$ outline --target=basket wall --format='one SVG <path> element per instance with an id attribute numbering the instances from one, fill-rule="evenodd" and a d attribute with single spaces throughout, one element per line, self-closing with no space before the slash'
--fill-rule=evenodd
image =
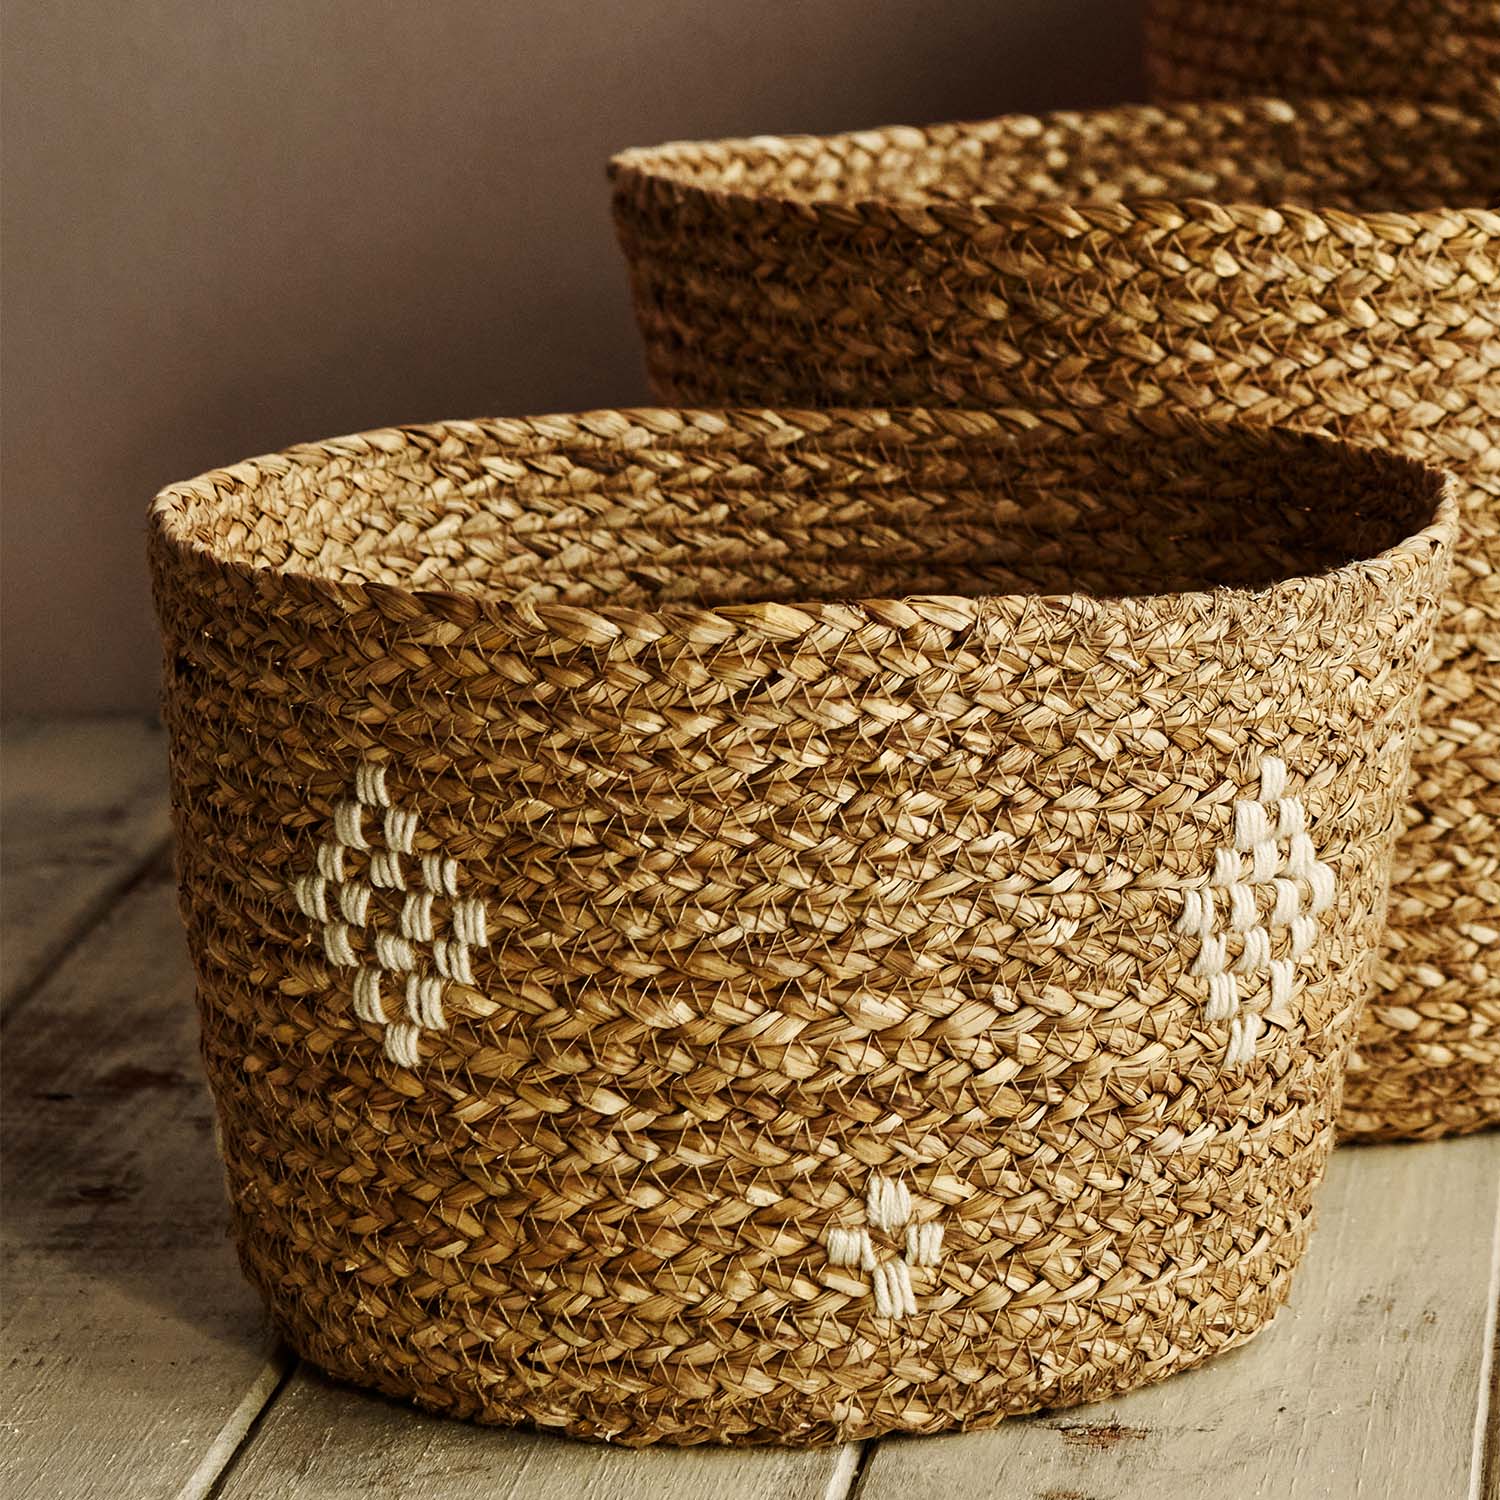
<path id="1" fill-rule="evenodd" d="M 692 144 L 626 152 L 614 164 L 616 214 L 656 392 L 677 401 L 828 403 L 937 401 L 1149 424 L 1168 411 L 1289 424 L 1390 444 L 1458 471 L 1465 481 L 1459 562 L 1429 686 L 1407 832 L 1398 858 L 1389 947 L 1349 1080 L 1344 1130 L 1354 1137 L 1440 1135 L 1500 1120 L 1500 396 L 1500 211 L 1487 210 L 1500 162 L 1500 125 L 1435 106 L 1267 102 L 1129 109 L 819 138 Z"/>
<path id="2" fill-rule="evenodd" d="M 1147 73 L 1155 96 L 1164 99 L 1216 99 L 1255 94 L 1380 96 L 1432 100 L 1500 114 L 1500 5 L 1493 0 L 1148 0 L 1145 15 Z"/>
<path id="3" fill-rule="evenodd" d="M 1380 930 L 1421 674 L 1443 585 L 1454 512 L 1430 470 L 1308 438 L 1172 426 L 1159 437 L 1078 436 L 1022 415 L 644 412 L 386 431 L 257 460 L 164 492 L 153 511 L 152 563 L 163 636 L 182 893 L 241 1260 L 294 1347 L 335 1374 L 452 1414 L 628 1442 L 814 1441 L 989 1423 L 1009 1412 L 1100 1397 L 1189 1366 L 1257 1331 L 1285 1297 L 1333 1135 L 1341 1075 Z"/>

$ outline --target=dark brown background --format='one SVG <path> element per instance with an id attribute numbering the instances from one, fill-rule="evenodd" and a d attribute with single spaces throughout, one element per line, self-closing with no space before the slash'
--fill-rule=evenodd
<path id="1" fill-rule="evenodd" d="M 672 138 L 826 130 L 1106 103 L 1140 96 L 1137 0 L 547 0 L 70 0 L 7 0 L 3 37 L 3 708 L 6 715 L 147 708 L 155 702 L 155 653 L 143 567 L 143 513 L 162 483 L 288 443 L 382 424 L 458 416 L 572 410 L 644 398 L 624 278 L 608 219 L 603 163 L 614 148 Z"/>

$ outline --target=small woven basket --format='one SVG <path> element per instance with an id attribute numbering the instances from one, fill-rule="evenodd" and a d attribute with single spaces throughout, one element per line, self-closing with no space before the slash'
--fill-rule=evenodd
<path id="1" fill-rule="evenodd" d="M 1163 109 L 1144 107 L 832 137 L 687 144 L 626 152 L 613 163 L 618 219 L 657 395 L 680 403 L 944 404 L 1038 410 L 1061 422 L 1080 409 L 1129 427 L 1143 414 L 1184 408 L 1216 420 L 1251 418 L 1391 443 L 1462 474 L 1460 560 L 1429 688 L 1407 834 L 1397 859 L 1389 949 L 1347 1086 L 1344 1131 L 1354 1137 L 1437 1135 L 1500 1121 L 1500 314 L 1500 211 L 1484 209 L 1500 173 L 1500 126 L 1436 106 L 1257 102 Z"/>
<path id="2" fill-rule="evenodd" d="M 1260 1329 L 1285 1296 L 1332 1138 L 1341 1076 L 1379 934 L 1417 699 L 1454 531 L 1450 480 L 1405 459 L 1302 436 L 1164 423 L 1137 438 L 975 413 L 635 412 L 386 430 L 251 461 L 162 492 L 151 517 L 183 898 L 240 1257 L 293 1346 L 334 1374 L 455 1414 L 626 1442 L 814 1441 L 987 1423 L 1009 1412 L 1100 1397 L 1191 1365 Z"/>
<path id="3" fill-rule="evenodd" d="M 1166 99 L 1213 99 L 1255 94 L 1376 96 L 1425 99 L 1500 113 L 1500 4 L 1493 0 L 1147 0 L 1145 18 L 1147 74 L 1156 96 Z"/>

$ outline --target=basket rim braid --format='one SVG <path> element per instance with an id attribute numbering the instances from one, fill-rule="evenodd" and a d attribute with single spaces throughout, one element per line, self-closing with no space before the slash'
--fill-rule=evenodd
<path id="1" fill-rule="evenodd" d="M 316 479 L 328 469 L 389 470 L 416 444 L 437 459 L 499 447 L 518 456 L 542 456 L 562 450 L 611 453 L 631 427 L 670 437 L 684 448 L 793 444 L 802 435 L 866 446 L 882 425 L 900 423 L 907 434 L 958 442 L 986 439 L 1023 446 L 1088 435 L 1076 422 L 1023 411 L 984 412 L 959 408 L 665 408 L 642 406 L 530 417 L 451 420 L 373 429 L 278 450 L 166 486 L 152 499 L 152 528 L 173 546 L 247 582 L 293 581 L 310 597 L 359 606 L 368 598 L 408 599 L 454 618 L 515 624 L 517 607 L 502 592 L 461 591 L 439 587 L 412 588 L 376 580 L 338 581 L 309 568 L 250 563 L 200 539 L 201 522 L 262 515 L 257 495 L 268 480 Z M 1283 434 L 1325 451 L 1342 448 L 1374 455 L 1388 472 L 1442 477 L 1442 492 L 1430 522 L 1374 553 L 1309 573 L 1291 573 L 1262 588 L 1215 587 L 1106 595 L 1092 592 L 940 595 L 959 613 L 983 608 L 989 617 L 1009 600 L 1024 608 L 1040 600 L 1061 603 L 1083 616 L 1102 611 L 1147 619 L 1208 608 L 1244 615 L 1263 615 L 1268 595 L 1336 594 L 1361 582 L 1378 582 L 1451 537 L 1456 513 L 1451 475 L 1413 458 L 1308 434 Z M 776 635 L 789 640 L 846 617 L 849 606 L 883 602 L 883 595 L 823 599 L 639 606 L 599 602 L 587 607 L 599 619 L 675 629 L 711 616 L 737 623 L 773 626 Z M 1176 413 L 1154 415 L 1139 422 L 1141 436 L 1268 442 L 1273 429 L 1245 431 L 1234 425 Z M 579 624 L 580 606 L 539 602 L 524 605 L 528 625 Z M 192 517 L 205 504 L 219 514 Z"/>
<path id="2" fill-rule="evenodd" d="M 672 193 L 685 203 L 728 213 L 776 210 L 828 231 L 849 230 L 852 221 L 907 231 L 1044 230 L 1076 237 L 1100 228 L 1119 233 L 1136 220 L 1153 221 L 1165 205 L 1183 209 L 1211 224 L 1273 234 L 1290 225 L 1311 237 L 1327 230 L 1366 237 L 1360 226 L 1374 215 L 1388 228 L 1452 233 L 1456 224 L 1500 234 L 1500 207 L 1485 201 L 1375 210 L 1312 206 L 1293 197 L 1163 193 L 1127 194 L 1100 203 L 1071 195 L 1038 194 L 1029 203 L 1024 189 L 1001 196 L 976 191 L 959 198 L 915 188 L 904 192 L 838 192 L 827 182 L 813 182 L 806 192 L 725 185 L 700 178 L 755 156 L 782 165 L 867 154 L 910 153 L 1032 140 L 1052 130 L 1068 131 L 1105 122 L 1125 139 L 1143 127 L 1184 126 L 1203 120 L 1308 126 L 1317 131 L 1359 121 L 1381 124 L 1396 136 L 1425 121 L 1480 135 L 1495 130 L 1495 123 L 1471 109 L 1434 102 L 1373 100 L 1356 96 L 1282 98 L 1258 94 L 1252 97 L 1121 105 L 1098 111 L 1063 110 L 915 126 L 899 125 L 821 135 L 807 133 L 677 141 L 620 150 L 609 159 L 608 174 L 618 194 Z"/>

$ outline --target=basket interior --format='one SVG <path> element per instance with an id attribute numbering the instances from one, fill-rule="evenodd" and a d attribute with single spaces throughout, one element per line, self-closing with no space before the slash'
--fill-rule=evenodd
<path id="1" fill-rule="evenodd" d="M 1261 100 L 1244 106 L 1136 107 L 1086 114 L 1071 113 L 829 137 L 679 146 L 637 155 L 645 170 L 699 186 L 816 201 L 952 202 L 1034 208 L 1058 200 L 1099 204 L 1140 199 L 1211 198 L 1221 203 L 1286 204 L 1367 212 L 1403 212 L 1491 205 L 1500 189 L 1500 123 L 1437 107 L 1305 103 L 1295 107 Z"/>
<path id="2" fill-rule="evenodd" d="M 410 444 L 394 453 L 343 456 L 336 445 L 267 478 L 181 488 L 160 514 L 168 533 L 227 562 L 329 579 L 484 595 L 500 600 L 650 608 L 671 601 L 704 605 L 945 595 L 1085 593 L 1103 597 L 1265 586 L 1291 576 L 1318 574 L 1390 548 L 1432 521 L 1441 477 L 1406 460 L 1290 434 L 1241 431 L 1166 439 L 1147 435 L 1021 443 L 1008 433 L 917 436 L 841 428 L 810 434 L 770 422 L 754 432 L 677 436 L 637 431 L 610 443 L 588 436 Z"/>

